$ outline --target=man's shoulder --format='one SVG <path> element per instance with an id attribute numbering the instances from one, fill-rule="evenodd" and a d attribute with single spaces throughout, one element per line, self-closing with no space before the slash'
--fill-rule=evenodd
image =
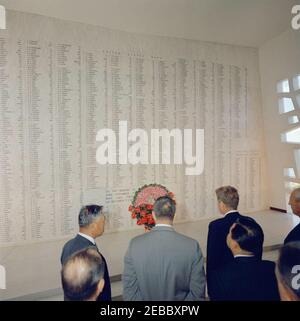
<path id="1" fill-rule="evenodd" d="M 97 249 L 95 245 L 94 245 L 88 240 L 78 234 L 75 237 L 66 242 L 63 248 L 61 256 L 61 260 L 62 262 L 66 260 L 65 259 L 76 252 L 77 252 L 86 248 L 89 247 Z"/>
<path id="2" fill-rule="evenodd" d="M 254 272 L 257 268 L 259 270 L 270 271 L 274 271 L 275 269 L 275 263 L 271 261 L 267 260 L 254 260 L 242 265 L 239 264 L 236 259 L 234 259 L 223 267 L 218 271 L 227 274 L 237 274 L 243 270 L 241 267 L 245 267 L 247 269 L 245 270 L 250 270 Z"/>
<path id="3" fill-rule="evenodd" d="M 209 229 L 213 229 L 221 227 L 228 224 L 228 218 L 225 216 L 214 220 L 209 223 Z"/>
<path id="4" fill-rule="evenodd" d="M 291 234 L 299 237 L 299 241 L 300 239 L 300 222 L 299 224 L 295 226 L 291 232 L 290 231 Z"/>
<path id="5" fill-rule="evenodd" d="M 216 281 L 227 280 L 227 281 L 231 280 L 231 282 L 245 276 L 245 272 L 248 276 L 253 275 L 260 275 L 265 277 L 266 275 L 270 276 L 275 270 L 275 263 L 271 261 L 263 260 L 255 261 L 240 265 L 236 260 L 232 260 L 232 261 L 217 269 L 212 272 L 212 278 Z"/>
<path id="6" fill-rule="evenodd" d="M 198 241 L 190 237 L 180 233 L 173 229 L 170 234 L 168 234 L 172 240 L 177 240 L 183 243 L 187 246 L 191 245 L 192 246 L 196 246 L 198 245 Z M 151 241 L 156 239 L 157 237 L 157 233 L 163 232 L 158 230 L 154 230 L 152 231 L 151 231 L 135 237 L 130 241 L 131 246 L 136 244 L 138 243 Z"/>
<path id="7" fill-rule="evenodd" d="M 75 242 L 75 238 L 77 237 L 75 237 L 71 239 L 66 242 L 63 247 L 61 255 L 61 263 L 63 264 L 70 255 L 71 255 L 73 251 L 72 250 L 74 246 Z"/>
<path id="8" fill-rule="evenodd" d="M 191 247 L 198 248 L 199 246 L 199 242 L 195 239 L 183 234 L 176 231 L 174 231 L 174 237 L 176 240 L 177 238 L 179 242 L 184 243 L 186 247 Z"/>
<path id="9" fill-rule="evenodd" d="M 284 241 L 284 245 L 285 244 L 292 242 L 300 241 L 300 223 L 292 229 L 287 236 Z"/>
<path id="10" fill-rule="evenodd" d="M 275 271 L 276 264 L 275 263 L 275 262 L 267 260 L 261 260 L 260 263 L 261 261 L 261 266 L 262 266 L 267 269 L 273 270 Z"/>
<path id="11" fill-rule="evenodd" d="M 225 217 L 221 217 L 223 218 L 219 218 L 214 220 L 209 223 L 209 228 L 213 228 L 223 224 L 224 220 Z"/>
<path id="12" fill-rule="evenodd" d="M 66 242 L 63 248 L 63 252 L 67 252 L 72 251 L 72 252 L 81 250 L 88 247 L 94 247 L 95 245 L 90 242 L 90 241 L 83 237 L 78 234 L 75 237 Z"/>
<path id="13" fill-rule="evenodd" d="M 249 218 L 250 217 L 241 214 L 237 211 L 235 212 L 230 213 L 225 216 L 214 220 L 209 223 L 209 228 L 213 228 L 221 226 L 224 226 L 228 224 L 232 224 L 235 220 L 241 217 L 245 218 Z"/>
<path id="14" fill-rule="evenodd" d="M 249 264 L 248 270 L 250 275 L 251 272 L 251 275 L 258 277 L 257 278 L 266 282 L 270 280 L 274 280 L 275 276 L 275 269 L 276 265 L 275 262 L 274 262 L 267 260 L 258 260 L 257 262 L 250 265 Z"/>
<path id="15" fill-rule="evenodd" d="M 64 250 L 69 248 L 70 247 L 76 242 L 76 237 L 78 236 L 75 236 L 75 237 L 69 240 L 64 244 L 63 249 Z"/>
<path id="16" fill-rule="evenodd" d="M 131 244 L 133 243 L 137 243 L 141 241 L 143 241 L 143 240 L 148 238 L 150 233 L 151 233 L 151 231 L 149 232 L 146 233 L 146 231 L 144 234 L 138 235 L 132 238 L 130 242 Z"/>
<path id="17" fill-rule="evenodd" d="M 256 260 L 250 261 L 244 264 L 239 264 L 237 259 L 232 259 L 232 260 L 221 267 L 217 269 L 213 272 L 214 274 L 219 276 L 224 274 L 229 275 L 227 274 L 235 275 L 244 270 L 240 267 L 246 267 L 247 269 L 254 270 L 256 269 L 256 267 L 265 269 L 266 270 L 274 270 L 275 268 L 275 263 L 271 261 L 267 260 Z"/>

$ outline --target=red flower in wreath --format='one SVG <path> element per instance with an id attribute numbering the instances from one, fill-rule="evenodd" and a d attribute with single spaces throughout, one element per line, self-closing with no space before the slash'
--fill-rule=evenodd
<path id="1" fill-rule="evenodd" d="M 132 203 L 128 209 L 130 213 L 131 211 L 131 216 L 133 219 L 137 219 L 137 225 L 142 225 L 143 223 L 146 230 L 151 230 L 155 225 L 155 221 L 152 214 L 154 204 L 157 198 L 164 196 L 168 196 L 174 200 L 174 193 L 168 191 L 166 187 L 158 184 L 152 184 L 148 185 L 145 185 L 138 190 L 135 194 Z"/>

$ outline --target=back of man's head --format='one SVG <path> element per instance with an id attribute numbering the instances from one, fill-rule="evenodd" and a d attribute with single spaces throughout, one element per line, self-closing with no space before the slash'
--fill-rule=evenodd
<path id="1" fill-rule="evenodd" d="M 87 248 L 73 254 L 65 263 L 62 268 L 61 277 L 62 285 L 66 299 L 73 301 L 78 301 L 95 300 L 102 291 L 104 284 L 104 263 L 100 254 L 93 248 Z"/>
<path id="2" fill-rule="evenodd" d="M 282 300 L 289 300 L 300 301 L 300 242 L 291 242 L 282 247 L 280 251 L 279 258 L 277 264 L 276 274 L 278 280 L 280 293 Z"/>
<path id="3" fill-rule="evenodd" d="M 229 209 L 235 210 L 238 208 L 239 200 L 239 195 L 237 189 L 231 186 L 222 186 L 215 190 L 218 202 L 223 202 L 224 205 Z"/>
<path id="4" fill-rule="evenodd" d="M 254 220 L 250 218 L 246 217 L 242 217 L 237 220 L 234 227 L 231 230 L 231 237 L 234 241 L 238 243 L 239 247 L 243 250 L 247 252 L 252 253 L 255 255 L 259 255 L 262 251 L 263 244 L 264 240 L 264 234 L 262 229 L 260 225 Z"/>
<path id="5" fill-rule="evenodd" d="M 78 221 L 80 228 L 87 227 L 97 220 L 100 216 L 102 213 L 102 208 L 104 207 L 97 205 L 87 205 L 82 207 L 79 213 Z"/>
<path id="6" fill-rule="evenodd" d="M 164 196 L 159 198 L 158 198 L 154 204 L 154 212 L 157 219 L 158 220 L 166 220 L 173 221 L 175 214 L 176 210 L 176 206 L 175 201 L 168 196 Z"/>

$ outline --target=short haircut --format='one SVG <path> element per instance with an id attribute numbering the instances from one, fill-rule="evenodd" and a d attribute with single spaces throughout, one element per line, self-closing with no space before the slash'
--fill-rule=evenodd
<path id="1" fill-rule="evenodd" d="M 231 208 L 235 210 L 238 208 L 239 200 L 239 195 L 237 189 L 231 186 L 222 186 L 224 187 L 220 187 L 215 191 L 216 193 L 217 199 L 219 202 L 221 201 L 226 205 Z"/>
<path id="2" fill-rule="evenodd" d="M 166 218 L 172 220 L 174 219 L 175 214 L 176 210 L 176 206 L 175 201 L 168 196 L 162 196 L 157 199 L 154 204 L 154 211 L 157 218 Z"/>
<path id="3" fill-rule="evenodd" d="M 67 260 L 64 264 L 61 271 L 61 277 L 62 285 L 66 299 L 73 301 L 84 301 L 89 299 L 95 294 L 99 282 L 104 276 L 104 263 L 101 255 L 97 252 L 95 248 L 90 247 L 83 250 L 76 252 L 71 256 Z"/>
<path id="4" fill-rule="evenodd" d="M 262 229 L 260 225 L 253 219 L 249 217 L 241 217 L 234 223 L 236 224 L 231 231 L 231 235 L 232 239 L 236 241 L 239 245 L 241 249 L 252 253 L 256 255 L 261 255 L 262 251 L 264 239 L 264 234 Z"/>
<path id="5" fill-rule="evenodd" d="M 293 282 L 295 282 L 295 278 L 300 271 L 300 242 L 292 242 L 288 243 L 280 249 L 279 257 L 277 265 L 278 270 L 282 283 L 288 288 L 296 295 L 299 300 L 300 298 L 300 286 L 293 286 Z M 298 283 L 299 285 L 299 278 Z"/>
<path id="6" fill-rule="evenodd" d="M 97 205 L 87 205 L 82 207 L 79 213 L 78 222 L 80 227 L 85 227 L 97 220 L 102 213 L 102 208 L 104 207 Z"/>

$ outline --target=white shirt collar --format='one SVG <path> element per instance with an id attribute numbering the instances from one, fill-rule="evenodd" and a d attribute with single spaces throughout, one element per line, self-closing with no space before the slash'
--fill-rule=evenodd
<path id="1" fill-rule="evenodd" d="M 164 227 L 169 227 L 173 228 L 173 226 L 168 224 L 156 224 L 155 227 L 161 227 L 159 226 Z"/>
<path id="2" fill-rule="evenodd" d="M 234 213 L 238 211 L 236 210 L 231 210 L 227 212 L 223 215 L 225 216 L 230 213 Z"/>
<path id="3" fill-rule="evenodd" d="M 96 245 L 95 240 L 90 236 L 80 232 L 77 234 L 85 238 L 95 245 Z"/>
<path id="4" fill-rule="evenodd" d="M 254 257 L 254 255 L 250 255 L 240 254 L 239 255 L 235 255 L 234 258 L 241 257 Z"/>

